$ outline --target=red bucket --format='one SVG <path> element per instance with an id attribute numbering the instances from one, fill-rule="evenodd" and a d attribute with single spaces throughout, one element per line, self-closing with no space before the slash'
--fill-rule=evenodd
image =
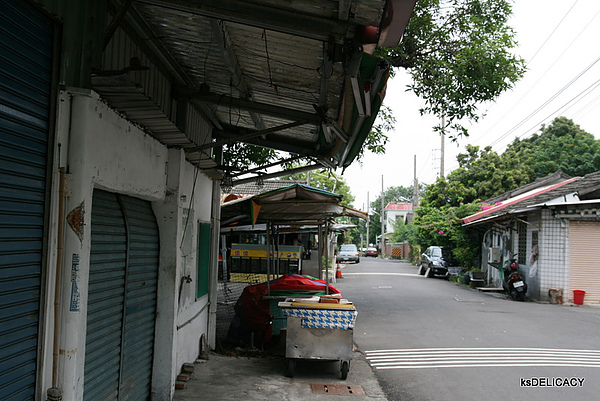
<path id="1" fill-rule="evenodd" d="M 574 301 L 573 302 L 578 305 L 583 305 L 584 301 L 585 291 L 579 290 L 573 290 Z"/>

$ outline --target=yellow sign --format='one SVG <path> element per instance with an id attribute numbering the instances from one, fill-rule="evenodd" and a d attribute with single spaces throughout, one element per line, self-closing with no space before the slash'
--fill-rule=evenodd
<path id="1" fill-rule="evenodd" d="M 234 258 L 267 258 L 267 250 L 237 249 L 231 249 L 231 256 Z M 278 251 L 279 259 L 300 259 L 301 256 L 299 252 L 285 251 Z M 271 257 L 275 259 L 275 252 L 271 252 Z"/>

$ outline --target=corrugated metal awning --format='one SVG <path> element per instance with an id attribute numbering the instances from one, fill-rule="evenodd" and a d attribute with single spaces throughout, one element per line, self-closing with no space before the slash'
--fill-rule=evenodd
<path id="1" fill-rule="evenodd" d="M 206 0 L 134 0 L 122 3 L 111 1 L 113 14 L 127 9 L 119 23 L 127 32 L 134 32 L 153 56 L 141 63 L 162 65 L 173 79 L 155 92 L 168 91 L 175 101 L 190 101 L 212 126 L 212 142 L 201 142 L 178 129 L 173 112 L 141 92 L 140 85 L 151 84 L 127 79 L 136 66 L 107 76 L 100 71 L 93 79 L 93 86 L 110 104 L 168 146 L 181 146 L 193 162 L 211 164 L 207 155 L 216 144 L 243 142 L 298 155 L 328 167 L 347 167 L 357 156 L 381 104 L 389 67 L 363 53 L 364 30 L 380 26 L 385 19 L 385 29 L 402 32 L 414 7 L 414 0 L 399 0 L 392 2 L 382 0 L 328 1 L 297 0 L 290 2 L 224 0 L 217 2 Z M 402 7 L 390 14 L 390 5 L 402 3 Z"/>

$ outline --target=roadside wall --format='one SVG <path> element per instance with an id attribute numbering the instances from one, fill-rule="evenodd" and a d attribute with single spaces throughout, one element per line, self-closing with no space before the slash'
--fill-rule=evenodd
<path id="1" fill-rule="evenodd" d="M 139 198 L 150 202 L 158 224 L 160 239 L 159 279 L 157 296 L 158 306 L 155 334 L 154 368 L 152 374 L 153 397 L 166 400 L 172 398 L 176 377 L 183 363 L 195 361 L 199 351 L 200 337 L 208 331 L 208 296 L 196 297 L 197 275 L 196 251 L 198 223 L 210 223 L 212 182 L 185 160 L 183 150 L 169 149 L 109 108 L 94 92 L 74 90 L 60 93 L 57 132 L 56 165 L 54 171 L 60 166 L 66 166 L 68 171 L 68 196 L 65 209 L 67 213 L 79 207 L 83 209 L 83 234 L 80 238 L 69 226 L 65 228 L 64 265 L 70 269 L 72 256 L 77 255 L 79 263 L 77 272 L 64 271 L 61 283 L 62 303 L 60 376 L 64 399 L 83 399 L 88 287 L 90 261 L 92 196 L 95 188 Z M 49 319 L 44 331 L 46 340 L 42 368 L 43 389 L 51 386 L 51 339 L 54 326 Z M 73 276 L 77 281 L 78 308 L 71 312 L 67 306 L 73 299 L 72 288 Z M 56 237 L 52 240 L 50 261 L 56 256 Z M 50 288 L 46 300 L 49 305 L 54 290 Z M 182 276 L 189 276 L 191 281 L 182 284 Z M 57 208 L 50 220 L 56 223 Z"/>

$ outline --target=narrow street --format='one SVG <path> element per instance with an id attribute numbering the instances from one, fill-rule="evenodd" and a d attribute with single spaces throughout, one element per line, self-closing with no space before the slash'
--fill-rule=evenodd
<path id="1" fill-rule="evenodd" d="M 404 262 L 361 257 L 361 263 L 346 265 L 336 286 L 346 298 L 354 302 L 359 312 L 353 340 L 369 362 L 389 400 L 395 401 L 418 400 L 547 400 L 551 399 L 582 400 L 596 399 L 600 389 L 600 308 L 591 306 L 568 306 L 514 301 L 501 294 L 484 293 L 441 279 L 426 278 L 417 274 L 417 267 Z"/>

